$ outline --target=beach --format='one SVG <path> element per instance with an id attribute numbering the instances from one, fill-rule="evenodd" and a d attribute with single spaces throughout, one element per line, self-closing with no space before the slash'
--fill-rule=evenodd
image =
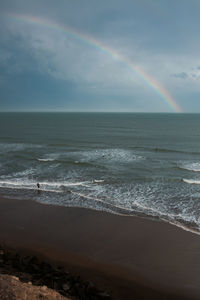
<path id="1" fill-rule="evenodd" d="M 19 253 L 34 254 L 52 263 L 64 266 L 72 273 L 80 275 L 82 279 L 91 281 L 98 287 L 108 292 L 115 299 L 199 299 L 200 295 L 200 235 L 187 231 L 165 222 L 129 216 L 126 217 L 88 209 L 46 205 L 32 201 L 8 199 L 0 197 L 0 244 Z"/>
<path id="2" fill-rule="evenodd" d="M 200 300 L 200 83 L 200 67 L 198 45 L 200 1 L 121 1 L 58 1 L 2 0 L 0 4 L 1 19 L 0 36 L 0 85 L 1 89 L 0 104 L 0 300 L 192 300 Z"/>

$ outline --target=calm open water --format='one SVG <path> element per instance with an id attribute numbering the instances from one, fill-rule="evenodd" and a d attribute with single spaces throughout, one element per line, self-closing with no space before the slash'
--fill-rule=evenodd
<path id="1" fill-rule="evenodd" d="M 193 229 L 200 230 L 200 114 L 156 114 L 112 113 L 0 113 L 0 194 L 9 197 L 14 197 L 20 199 L 34 199 L 41 202 L 58 205 L 86 207 L 123 214 L 144 215 L 164 219 Z M 39 193 L 37 190 L 37 181 L 41 185 Z"/>

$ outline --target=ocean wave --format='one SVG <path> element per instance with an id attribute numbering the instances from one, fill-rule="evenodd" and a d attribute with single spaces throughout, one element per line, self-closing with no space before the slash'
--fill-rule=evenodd
<path id="1" fill-rule="evenodd" d="M 80 163 L 87 162 L 100 162 L 104 164 L 116 162 L 121 163 L 129 163 L 134 161 L 138 161 L 144 159 L 144 157 L 135 153 L 131 150 L 119 149 L 114 148 L 116 149 L 100 149 L 88 151 L 84 151 L 74 152 L 68 153 L 69 156 L 74 157 L 74 160 Z"/>
<path id="2" fill-rule="evenodd" d="M 39 183 L 41 184 L 39 185 L 49 186 L 56 187 L 60 188 L 61 187 L 79 186 L 87 186 L 88 180 L 87 182 L 83 181 L 84 182 L 61 182 L 63 181 L 59 182 L 50 182 L 44 181 Z"/>
<path id="3" fill-rule="evenodd" d="M 45 158 L 47 159 L 43 158 L 39 158 L 36 160 L 44 162 L 54 161 L 57 159 L 49 158 Z"/>
<path id="4" fill-rule="evenodd" d="M 199 221 L 195 216 L 191 215 L 189 215 L 182 210 L 180 213 L 174 213 L 161 210 L 159 210 L 159 207 L 157 208 L 150 207 L 144 204 L 141 204 L 136 201 L 137 202 L 133 202 L 137 205 L 137 207 L 142 209 L 146 216 L 152 217 L 154 218 L 158 218 L 158 219 L 171 224 L 175 226 L 183 229 L 183 230 L 192 232 L 197 234 L 200 235 L 200 230 L 199 232 L 200 226 Z"/>
<path id="5" fill-rule="evenodd" d="M 46 162 L 51 161 L 55 161 L 59 159 L 61 157 L 62 153 L 57 152 L 55 153 L 49 153 L 45 155 L 42 156 L 44 157 L 40 157 L 36 159 L 39 161 Z"/>
<path id="6" fill-rule="evenodd" d="M 65 181 L 57 181 L 53 182 L 47 181 L 40 181 L 40 191 L 58 194 L 59 199 L 62 199 L 62 205 L 73 206 L 77 206 L 101 210 L 120 215 L 127 216 L 137 215 L 147 217 L 151 217 L 169 222 L 186 230 L 192 230 L 199 227 L 198 221 L 196 216 L 192 216 L 182 209 L 175 213 L 171 213 L 165 208 L 164 202 L 156 204 L 153 202 L 154 196 L 150 187 L 147 188 L 145 194 L 141 197 L 141 190 L 137 188 L 134 190 L 126 188 L 126 190 L 122 189 L 115 192 L 116 188 L 114 186 L 110 193 L 104 185 L 98 185 L 105 180 L 97 179 L 90 181 L 81 181 L 77 182 Z M 31 180 L 14 179 L 10 180 L 0 180 L 0 186 L 1 188 L 17 190 L 38 190 L 36 180 Z M 184 182 L 200 184 L 200 181 L 184 179 Z M 61 201 L 56 198 L 58 196 L 52 196 L 53 200 L 52 204 L 56 204 L 56 201 Z M 152 201 L 147 201 L 146 197 L 147 194 L 152 197 Z M 92 186 L 101 188 L 99 190 L 92 190 Z M 44 195 L 44 201 L 47 199 Z M 43 197 L 41 193 L 39 197 Z M 82 186 L 84 188 L 78 188 Z"/>
<path id="7" fill-rule="evenodd" d="M 115 214 L 123 216 L 136 216 L 148 217 L 158 219 L 164 221 L 181 228 L 187 231 L 193 232 L 200 235 L 199 228 L 199 224 L 194 216 L 190 216 L 180 213 L 176 214 L 164 212 L 159 210 L 159 208 L 154 208 L 144 204 L 137 202 L 139 201 L 134 201 L 132 208 L 121 205 L 115 204 L 112 199 L 108 198 L 104 199 L 78 192 L 73 192 L 72 190 L 71 194 L 76 196 L 76 200 L 72 205 L 68 203 L 69 206 L 75 206 L 84 207 L 96 210 L 101 210 L 109 212 Z M 86 199 L 86 202 L 78 202 L 82 199 Z"/>
<path id="8" fill-rule="evenodd" d="M 145 157 L 138 154 L 131 150 L 119 149 L 96 149 L 98 150 L 80 151 L 67 152 L 55 153 L 51 153 L 47 154 L 43 157 L 41 157 L 37 158 L 37 161 L 42 162 L 57 162 L 63 164 L 78 164 L 83 166 L 93 166 L 93 165 L 101 167 L 106 167 L 107 165 L 116 164 L 114 163 L 127 164 L 133 162 L 138 162 L 145 159 Z"/>
<path id="9" fill-rule="evenodd" d="M 16 181 L 15 182 L 11 181 L 0 181 L 0 187 L 3 188 L 7 189 L 22 190 L 38 190 L 38 189 L 37 185 L 35 184 L 27 183 Z M 41 191 L 48 192 L 57 193 L 61 193 L 62 191 L 50 189 L 45 188 L 41 187 L 39 190 Z"/>
<path id="10" fill-rule="evenodd" d="M 79 165 L 83 167 L 85 166 L 86 167 L 94 166 L 94 163 L 93 162 L 81 161 L 76 160 L 74 161 L 73 157 L 72 159 L 63 157 L 64 158 L 37 158 L 37 161 L 46 163 L 51 162 L 63 165 L 70 165 L 68 164 L 72 165 L 74 164 Z M 98 167 L 103 167 L 100 165 L 98 165 Z M 95 163 L 95 166 L 97 166 L 97 163 Z"/>
<path id="11" fill-rule="evenodd" d="M 42 148 L 42 145 L 36 144 L 17 143 L 0 143 L 0 151 L 2 152 L 6 152 L 4 151 L 8 152 L 21 151 L 25 149 L 34 148 Z"/>
<path id="12" fill-rule="evenodd" d="M 156 147 L 152 149 L 153 151 L 158 152 L 168 152 L 171 153 L 169 152 L 174 153 L 188 153 L 187 151 L 172 149 L 162 148 Z"/>
<path id="13" fill-rule="evenodd" d="M 17 179 L 20 180 L 25 177 L 27 176 L 34 175 L 36 173 L 36 169 L 34 168 L 28 168 L 30 169 L 26 169 L 22 171 L 11 173 L 12 174 L 2 175 L 1 174 L 0 179 L 8 179 L 6 180 L 10 179 L 13 180 Z"/>
<path id="14" fill-rule="evenodd" d="M 137 149 L 147 151 L 153 152 L 174 153 L 188 154 L 192 154 L 196 155 L 200 154 L 200 152 L 196 151 L 191 151 L 187 150 L 189 151 L 177 149 L 162 148 L 158 147 L 151 148 L 153 147 L 143 147 L 137 146 L 139 147 L 134 147 L 134 149 Z"/>
<path id="15" fill-rule="evenodd" d="M 21 189 L 21 190 L 25 189 L 29 189 L 36 190 L 38 189 L 36 181 L 28 180 L 17 179 L 13 179 L 11 180 L 0 180 L 0 187 L 4 188 L 17 189 Z M 62 189 L 65 187 L 69 187 L 82 186 L 87 187 L 86 183 L 84 182 L 54 182 L 40 181 L 40 190 L 47 191 L 57 192 L 61 192 L 65 191 Z"/>
<path id="16" fill-rule="evenodd" d="M 179 168 L 195 172 L 200 172 L 200 163 L 198 162 L 194 162 L 196 163 L 186 163 L 188 164 L 179 165 Z"/>
<path id="17" fill-rule="evenodd" d="M 106 180 L 97 180 L 95 179 L 91 182 L 94 183 L 102 183 Z"/>
<path id="18" fill-rule="evenodd" d="M 34 168 L 29 168 L 31 169 L 22 170 L 24 171 L 17 172 L 13 174 L 12 175 L 12 176 L 17 177 L 21 177 L 34 174 L 36 169 Z"/>
<path id="19" fill-rule="evenodd" d="M 182 180 L 186 183 L 193 184 L 200 184 L 200 180 L 188 179 L 184 179 Z"/>

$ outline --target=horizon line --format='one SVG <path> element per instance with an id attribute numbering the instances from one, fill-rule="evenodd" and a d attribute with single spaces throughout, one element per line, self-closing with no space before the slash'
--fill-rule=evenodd
<path id="1" fill-rule="evenodd" d="M 0 113 L 124 113 L 141 114 L 200 114 L 200 112 L 179 112 L 173 111 L 169 112 L 159 111 L 155 112 L 155 111 L 148 112 L 138 111 L 89 111 L 75 111 L 77 110 L 72 111 L 68 111 L 58 110 L 59 111 L 51 110 L 20 110 L 22 111 L 14 110 L 8 110 L 4 111 L 0 111 Z"/>

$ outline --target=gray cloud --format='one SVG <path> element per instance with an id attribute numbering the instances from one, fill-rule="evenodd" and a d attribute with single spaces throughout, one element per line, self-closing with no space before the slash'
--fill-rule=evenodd
<path id="1" fill-rule="evenodd" d="M 180 72 L 182 73 L 177 73 L 170 75 L 173 77 L 182 79 L 186 79 L 190 76 L 185 72 Z"/>
<path id="2" fill-rule="evenodd" d="M 0 4 L 1 19 L 0 24 L 0 49 L 1 85 L 9 86 L 9 80 L 13 79 L 15 75 L 21 78 L 28 76 L 35 82 L 40 82 L 35 78 L 39 77 L 47 88 L 43 90 L 49 91 L 48 84 L 53 85 L 59 99 L 59 90 L 62 90 L 62 99 L 66 91 L 66 97 L 76 98 L 77 108 L 80 104 L 80 100 L 83 94 L 86 99 L 93 99 L 93 103 L 104 97 L 108 96 L 110 100 L 110 108 L 113 104 L 115 96 L 119 101 L 118 106 L 121 100 L 121 107 L 125 110 L 123 105 L 137 109 L 142 109 L 138 102 L 144 103 L 148 101 L 147 110 L 151 108 L 165 110 L 169 109 L 156 91 L 148 81 L 155 80 L 169 92 L 173 98 L 179 97 L 180 101 L 186 101 L 182 95 L 190 95 L 193 90 L 195 97 L 200 91 L 198 82 L 200 66 L 199 55 L 200 42 L 196 37 L 200 27 L 198 12 L 200 8 L 199 2 L 195 0 L 189 2 L 185 0 L 180 1 L 118 0 L 101 1 L 97 0 L 74 1 L 62 0 L 58 2 L 51 0 L 37 0 L 33 1 L 25 0 L 2 0 Z M 108 47 L 121 54 L 126 59 L 116 59 L 113 55 L 85 40 L 69 34 L 63 30 L 40 23 L 31 23 L 8 15 L 9 13 L 32 16 L 65 26 L 69 26 L 78 32 L 98 41 Z M 20 88 L 15 87 L 18 94 L 22 85 L 21 81 L 15 78 L 15 82 Z M 141 69 L 145 75 L 137 71 L 137 67 Z M 191 66 L 197 66 L 195 69 L 191 70 Z M 32 93 L 30 88 L 26 93 Z M 187 85 L 183 83 L 187 78 Z M 66 84 L 67 90 L 62 87 Z M 188 15 L 189 8 L 192 13 Z M 88 102 L 88 108 L 92 102 Z"/>

